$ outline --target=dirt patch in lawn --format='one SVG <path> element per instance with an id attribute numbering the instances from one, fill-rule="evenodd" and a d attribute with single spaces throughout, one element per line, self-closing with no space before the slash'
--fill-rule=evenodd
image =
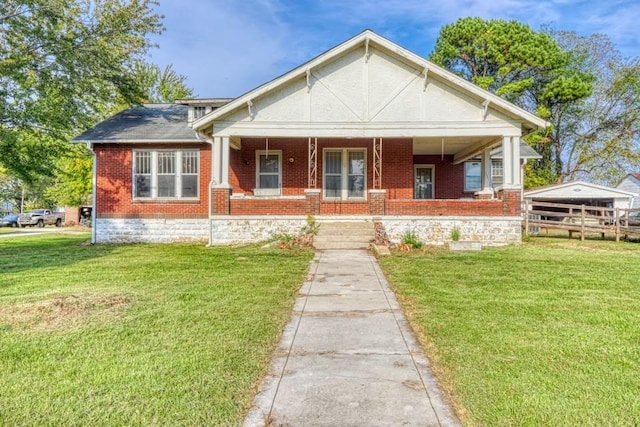
<path id="1" fill-rule="evenodd" d="M 132 302 L 131 297 L 126 295 L 72 294 L 73 295 L 58 296 L 39 301 L 15 303 L 8 305 L 0 305 L 0 326 L 5 325 L 21 329 L 42 330 L 53 330 L 74 327 L 94 321 L 108 321 L 116 318 L 121 311 Z"/>

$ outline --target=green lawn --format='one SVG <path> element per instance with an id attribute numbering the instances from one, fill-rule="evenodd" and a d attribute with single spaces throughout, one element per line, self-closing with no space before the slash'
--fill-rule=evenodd
<path id="1" fill-rule="evenodd" d="M 251 402 L 255 388 L 268 366 L 273 349 L 288 318 L 299 286 L 303 280 L 312 254 L 305 250 L 264 249 L 257 247 L 205 248 L 203 244 L 149 245 L 86 245 L 88 236 L 47 235 L 0 239 L 0 425 L 56 426 L 61 425 L 115 426 L 122 425 L 238 425 Z"/>
<path id="2" fill-rule="evenodd" d="M 451 253 L 447 251 L 434 251 L 408 255 L 398 254 L 380 259 L 383 269 L 402 301 L 433 361 L 444 388 L 453 399 L 466 426 L 640 426 L 640 244 L 541 238 L 534 238 L 521 246 L 485 250 L 477 253 Z"/>

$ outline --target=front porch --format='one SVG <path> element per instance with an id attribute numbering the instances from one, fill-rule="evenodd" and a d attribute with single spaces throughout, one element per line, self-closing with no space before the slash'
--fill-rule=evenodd
<path id="1" fill-rule="evenodd" d="M 407 215 L 430 216 L 519 216 L 521 199 L 519 137 L 468 137 L 463 145 L 458 138 L 381 138 L 214 138 L 213 153 L 214 162 L 211 195 L 211 216 L 292 215 L 318 216 L 322 215 L 397 216 Z M 503 153 L 510 153 L 501 160 L 500 185 L 493 183 L 491 152 L 499 143 Z M 478 159 L 472 163 L 481 166 L 474 176 L 466 163 L 468 159 Z M 432 153 L 437 147 L 442 151 L 438 154 Z"/>
<path id="2" fill-rule="evenodd" d="M 451 241 L 452 230 L 458 229 L 463 239 L 477 241 L 485 245 L 497 245 L 519 242 L 521 237 L 519 137 L 467 137 L 475 149 L 468 150 L 469 144 L 453 138 L 424 139 L 414 138 L 237 138 L 214 138 L 213 157 L 230 161 L 215 163 L 211 190 L 210 245 L 244 243 L 270 239 L 277 234 L 299 234 L 311 218 L 318 225 L 334 222 L 381 222 L 391 242 L 400 242 L 404 234 L 411 233 L 425 243 L 438 245 Z M 512 156 L 502 162 L 503 174 L 500 185 L 493 184 L 491 152 L 497 145 Z M 465 161 L 470 159 L 480 160 L 480 176 L 469 176 Z"/>

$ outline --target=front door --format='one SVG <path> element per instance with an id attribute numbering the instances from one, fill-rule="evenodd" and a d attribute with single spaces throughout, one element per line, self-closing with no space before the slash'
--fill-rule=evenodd
<path id="1" fill-rule="evenodd" d="M 414 199 L 430 199 L 434 198 L 434 168 L 430 165 L 415 165 L 414 168 Z"/>

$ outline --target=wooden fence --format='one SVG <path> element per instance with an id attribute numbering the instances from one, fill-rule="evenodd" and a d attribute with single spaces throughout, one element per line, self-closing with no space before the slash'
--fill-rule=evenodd
<path id="1" fill-rule="evenodd" d="M 535 234 L 543 230 L 563 230 L 568 231 L 570 236 L 575 232 L 579 232 L 582 241 L 585 237 L 585 233 L 600 233 L 603 239 L 606 235 L 613 235 L 618 242 L 621 237 L 640 237 L 640 224 L 629 220 L 629 213 L 640 211 L 640 209 L 625 209 L 566 204 L 532 201 L 524 201 L 524 226 L 525 234 Z"/>

